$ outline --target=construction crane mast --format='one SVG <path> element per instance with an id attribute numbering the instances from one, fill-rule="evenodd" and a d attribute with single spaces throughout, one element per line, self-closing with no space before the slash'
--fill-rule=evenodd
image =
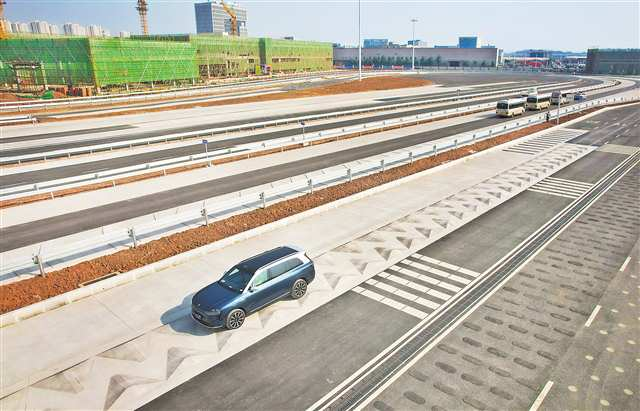
<path id="1" fill-rule="evenodd" d="M 233 9 L 227 5 L 224 1 L 225 0 L 221 0 L 221 4 L 226 12 L 230 17 L 231 21 L 231 30 L 230 34 L 233 36 L 239 36 L 238 28 L 237 23 L 237 16 Z"/>
<path id="2" fill-rule="evenodd" d="M 4 0 L 0 0 L 0 39 L 4 39 L 8 37 L 8 28 L 6 27 L 7 23 L 4 16 L 4 6 L 7 2 Z"/>
<path id="3" fill-rule="evenodd" d="M 141 30 L 141 34 L 145 35 L 149 35 L 148 26 L 148 22 L 147 18 L 148 10 L 148 5 L 146 0 L 138 0 L 137 3 L 136 10 L 138 11 L 140 20 Z"/>

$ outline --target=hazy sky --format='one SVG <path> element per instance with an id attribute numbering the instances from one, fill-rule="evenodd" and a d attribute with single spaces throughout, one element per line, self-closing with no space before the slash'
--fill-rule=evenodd
<path id="1" fill-rule="evenodd" d="M 605 1 L 579 0 L 480 1 L 476 0 L 458 1 L 402 0 L 368 1 L 362 0 L 362 38 L 387 38 L 396 42 L 405 42 L 411 38 L 411 19 L 417 17 L 416 38 L 426 40 L 429 45 L 456 44 L 458 35 L 478 34 L 484 43 L 493 44 L 508 51 L 530 48 L 556 49 L 578 51 L 593 47 L 640 47 L 640 0 Z M 317 40 L 357 45 L 357 0 L 312 1 L 302 0 L 246 0 L 236 2 L 248 10 L 248 35 L 278 37 L 293 35 L 296 39 Z M 4 13 L 10 21 L 31 21 L 37 19 L 59 24 L 71 21 L 83 24 L 99 24 L 116 34 L 122 30 L 137 33 L 139 29 L 135 0 L 7 0 Z M 195 32 L 194 0 L 150 0 L 149 24 L 151 33 L 178 33 Z"/>

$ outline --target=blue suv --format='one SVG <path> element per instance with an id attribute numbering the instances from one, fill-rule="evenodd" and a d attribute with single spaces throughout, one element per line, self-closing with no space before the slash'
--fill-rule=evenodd
<path id="1" fill-rule="evenodd" d="M 315 276 L 314 264 L 301 249 L 291 246 L 282 246 L 242 261 L 226 272 L 220 280 L 198 291 L 192 298 L 192 317 L 200 323 L 208 327 L 215 328 L 225 327 L 229 329 L 239 328 L 243 323 L 247 315 L 281 299 L 286 296 L 296 299 L 303 297 L 307 291 L 308 284 L 314 280 Z"/>

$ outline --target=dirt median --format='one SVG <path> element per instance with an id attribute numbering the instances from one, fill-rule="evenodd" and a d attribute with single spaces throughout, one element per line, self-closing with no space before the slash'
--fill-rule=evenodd
<path id="1" fill-rule="evenodd" d="M 554 126 L 554 122 L 535 125 L 430 157 L 418 160 L 411 163 L 320 190 L 292 199 L 280 202 L 266 207 L 213 222 L 207 226 L 198 227 L 164 237 L 139 246 L 89 260 L 63 269 L 48 273 L 46 277 L 35 277 L 0 286 L 0 313 L 5 313 L 72 290 L 87 282 L 115 272 L 126 272 L 231 236 L 302 212 L 372 188 L 437 166 Z M 596 108 L 562 118 L 562 123 L 596 110 Z"/>
<path id="2" fill-rule="evenodd" d="M 179 109 L 186 109 L 198 107 L 206 107 L 291 99 L 355 93 L 427 86 L 434 83 L 430 80 L 408 76 L 381 76 L 379 77 L 368 77 L 360 81 L 356 80 L 287 91 L 285 92 L 234 98 L 206 102 L 198 102 L 176 106 L 170 106 L 150 108 L 132 108 L 127 111 L 126 106 L 113 105 L 101 107 L 108 108 L 124 108 L 120 111 L 107 113 L 89 113 L 85 115 L 77 115 L 70 118 L 56 118 L 48 117 L 39 119 L 39 122 L 54 122 L 109 117 L 132 114 L 151 113 Z M 46 112 L 46 114 L 63 114 L 70 109 L 57 111 L 53 109 Z M 178 99 L 170 99 L 170 101 Z M 165 100 L 157 100 L 161 102 Z"/>

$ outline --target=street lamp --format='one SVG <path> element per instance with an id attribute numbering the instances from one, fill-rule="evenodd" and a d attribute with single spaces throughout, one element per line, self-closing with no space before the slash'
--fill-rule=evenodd
<path id="1" fill-rule="evenodd" d="M 302 129 L 302 139 L 304 142 L 305 138 L 305 127 L 306 123 L 304 121 L 300 121 L 299 124 L 301 125 Z"/>
<path id="2" fill-rule="evenodd" d="M 361 2 L 362 1 L 358 0 L 358 55 L 359 77 L 359 81 L 363 80 L 362 79 L 362 58 L 361 25 Z"/>
<path id="3" fill-rule="evenodd" d="M 415 24 L 418 20 L 414 18 L 415 19 L 411 19 L 412 25 L 412 70 L 415 70 Z"/>

